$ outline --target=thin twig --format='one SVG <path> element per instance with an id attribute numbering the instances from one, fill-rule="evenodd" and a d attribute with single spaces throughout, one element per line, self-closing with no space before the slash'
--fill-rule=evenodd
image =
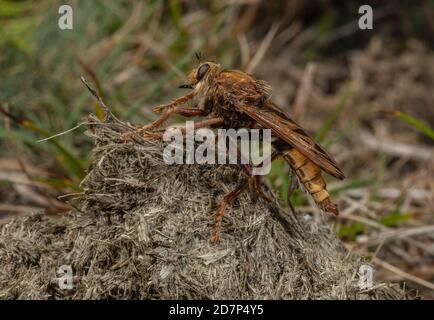
<path id="1" fill-rule="evenodd" d="M 274 23 L 271 27 L 255 54 L 251 61 L 249 63 L 246 68 L 247 73 L 252 73 L 259 64 L 265 55 L 279 28 L 280 23 Z"/>
<path id="2" fill-rule="evenodd" d="M 298 88 L 292 113 L 296 121 L 302 121 L 303 117 L 303 114 L 310 96 L 313 89 L 313 84 L 314 76 L 316 69 L 316 63 L 309 63 L 304 71 L 302 79 L 299 88 Z"/>
<path id="3" fill-rule="evenodd" d="M 58 196 L 57 199 L 62 200 L 65 198 L 77 197 L 80 196 L 84 195 L 84 192 L 78 192 L 74 193 L 71 193 Z"/>
<path id="4" fill-rule="evenodd" d="M 413 282 L 430 289 L 434 291 L 434 284 L 427 281 L 418 277 L 408 273 L 384 261 L 378 258 L 374 257 L 371 262 L 378 264 L 385 269 L 403 278 Z"/>
<path id="5" fill-rule="evenodd" d="M 91 93 L 100 105 L 104 111 L 105 115 L 105 117 L 104 121 L 107 122 L 113 122 L 113 120 L 116 120 L 118 122 L 120 122 L 120 120 L 116 118 L 110 110 L 105 104 L 102 99 L 93 87 L 88 83 L 86 79 L 83 76 L 79 78 Z"/>
<path id="6" fill-rule="evenodd" d="M 406 144 L 391 140 L 379 139 L 366 131 L 360 131 L 360 137 L 361 141 L 370 149 L 376 151 L 381 151 L 385 153 L 393 156 L 411 158 L 409 159 L 420 160 L 425 161 L 431 159 L 433 155 L 432 149 L 417 145 L 413 144 Z"/>

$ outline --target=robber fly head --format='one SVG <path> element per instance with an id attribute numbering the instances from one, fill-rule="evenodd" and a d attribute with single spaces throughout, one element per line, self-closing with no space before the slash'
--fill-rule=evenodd
<path id="1" fill-rule="evenodd" d="M 212 62 L 203 62 L 196 68 L 191 71 L 187 77 L 187 83 L 178 87 L 183 88 L 193 89 L 199 92 L 204 86 L 204 85 L 208 83 L 209 79 L 213 78 L 219 74 L 220 70 L 220 65 Z"/>

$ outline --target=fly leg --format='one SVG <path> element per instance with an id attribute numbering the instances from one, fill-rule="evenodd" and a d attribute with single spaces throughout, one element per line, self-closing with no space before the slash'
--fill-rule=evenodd
<path id="1" fill-rule="evenodd" d="M 287 194 L 287 203 L 290 208 L 290 209 L 295 216 L 296 211 L 290 199 L 293 193 L 298 187 L 298 180 L 297 180 L 295 172 L 294 173 L 291 169 L 289 176 L 289 182 Z M 274 151 L 271 157 L 271 162 L 275 160 L 277 157 L 281 156 L 281 151 Z M 255 176 L 255 178 L 257 177 L 259 181 L 258 183 L 260 186 L 260 176 Z M 264 193 L 263 192 L 262 188 L 260 188 L 260 192 Z M 265 198 L 269 199 L 268 197 Z"/>
<path id="2" fill-rule="evenodd" d="M 137 134 L 142 134 L 145 132 L 150 131 L 162 125 L 173 113 L 183 115 L 181 116 L 189 117 L 206 115 L 206 110 L 199 108 L 182 108 L 176 107 L 190 100 L 196 95 L 192 92 L 175 100 L 168 104 L 159 106 L 154 108 L 154 112 L 161 114 L 165 110 L 163 114 L 156 120 L 151 123 L 144 126 L 134 131 L 123 134 L 123 138 L 125 142 L 133 136 Z"/>
<path id="3" fill-rule="evenodd" d="M 216 118 L 210 118 L 197 122 L 194 123 L 194 130 L 201 128 L 219 125 L 221 125 L 224 123 L 224 119 L 219 117 L 214 117 Z M 182 134 L 185 134 L 186 132 L 186 127 L 184 126 L 180 128 Z"/>
<path id="4" fill-rule="evenodd" d="M 136 134 L 140 134 L 142 135 L 160 126 L 173 114 L 178 114 L 187 117 L 200 116 L 205 114 L 204 110 L 196 108 L 181 108 L 175 107 L 168 110 L 159 118 L 153 122 L 131 132 L 126 132 L 123 136 L 124 141 L 126 141 Z M 152 136 L 152 132 L 148 135 Z"/>
<path id="5" fill-rule="evenodd" d="M 189 94 L 180 97 L 167 104 L 158 106 L 153 109 L 153 111 L 157 113 L 161 113 L 164 109 L 170 109 L 175 107 L 181 104 L 185 103 L 194 98 L 195 94 L 194 92 L 190 92 Z"/>
<path id="6" fill-rule="evenodd" d="M 271 200 L 264 192 L 261 186 L 261 176 L 259 175 L 254 175 L 252 165 L 248 163 L 248 160 L 246 160 L 238 147 L 237 148 L 237 159 L 240 159 L 242 168 L 243 168 L 244 172 L 248 175 L 248 179 L 252 181 L 249 182 L 252 183 L 257 193 L 266 201 L 270 202 Z M 279 155 L 278 152 L 274 152 L 271 157 L 270 163 L 271 162 Z M 263 165 L 263 163 L 260 163 L 259 166 Z"/>
<path id="7" fill-rule="evenodd" d="M 193 130 L 195 130 L 201 128 L 209 127 L 215 125 L 220 125 L 224 123 L 224 119 L 222 118 L 217 117 L 215 118 L 211 118 L 200 121 L 194 123 Z M 147 140 L 161 140 L 163 137 L 164 133 L 160 132 L 153 132 L 145 131 L 144 134 L 144 138 Z M 181 126 L 180 129 L 181 133 L 184 134 L 186 133 L 186 126 Z"/>
<path id="8" fill-rule="evenodd" d="M 221 227 L 226 207 L 232 202 L 241 194 L 246 191 L 249 186 L 253 181 L 252 168 L 250 164 L 246 161 L 241 152 L 237 146 L 235 155 L 237 160 L 240 159 L 242 170 L 248 175 L 239 186 L 238 186 L 232 191 L 226 194 L 220 202 L 216 213 L 215 220 L 215 225 L 214 232 L 210 240 L 213 243 L 219 243 L 220 241 Z M 234 149 L 228 148 L 230 153 Z M 218 138 L 216 136 L 216 141 Z"/>
<path id="9" fill-rule="evenodd" d="M 166 111 L 161 117 L 154 121 L 138 129 L 131 132 L 124 133 L 122 137 L 126 141 L 136 134 L 139 134 L 152 137 L 154 134 L 150 132 L 152 130 L 162 125 L 173 113 L 181 115 L 185 117 L 190 117 L 201 116 L 206 115 L 204 110 L 197 108 L 181 108 L 175 107 Z"/>
<path id="10" fill-rule="evenodd" d="M 262 198 L 268 202 L 272 202 L 272 201 L 264 192 L 261 186 L 262 181 L 261 180 L 261 176 L 259 175 L 253 175 L 254 182 L 253 183 L 256 191 Z M 279 155 L 280 157 L 280 152 L 276 151 L 274 151 L 270 159 L 270 163 L 275 160 Z M 258 166 L 262 166 L 263 165 L 263 161 L 262 163 Z"/>
<path id="11" fill-rule="evenodd" d="M 287 195 L 287 203 L 291 210 L 294 215 L 296 214 L 295 208 L 294 207 L 291 201 L 291 197 L 295 190 L 296 189 L 298 188 L 298 180 L 297 180 L 295 172 L 292 171 L 292 169 L 289 170 L 291 170 L 289 174 L 289 181 Z"/>
<path id="12" fill-rule="evenodd" d="M 219 205 L 215 218 L 215 228 L 214 233 L 211 239 L 212 244 L 213 243 L 219 243 L 220 241 L 221 226 L 226 206 L 236 199 L 239 195 L 247 189 L 250 183 L 250 179 L 246 178 L 244 182 L 241 184 L 234 190 L 226 194 L 223 198 Z"/>
<path id="13" fill-rule="evenodd" d="M 221 201 L 218 207 L 215 219 L 215 228 L 214 233 L 211 239 L 211 243 L 219 243 L 220 241 L 221 227 L 224 214 L 226 207 L 248 188 L 252 183 L 256 191 L 262 197 L 267 201 L 272 201 L 268 196 L 266 196 L 261 187 L 261 183 L 260 176 L 254 175 L 252 173 L 252 166 L 249 164 L 245 164 L 246 161 L 241 161 L 244 172 L 248 175 L 242 183 L 236 188 L 232 191 L 226 194 Z M 274 152 L 270 160 L 273 161 L 279 154 L 278 152 Z M 239 149 L 237 147 L 237 160 L 238 157 L 242 160 L 242 155 Z"/>

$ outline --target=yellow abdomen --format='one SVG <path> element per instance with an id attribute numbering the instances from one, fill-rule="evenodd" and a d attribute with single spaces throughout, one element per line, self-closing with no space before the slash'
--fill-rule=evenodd
<path id="1" fill-rule="evenodd" d="M 304 186 L 319 207 L 323 210 L 338 215 L 339 211 L 337 205 L 331 202 L 330 196 L 326 188 L 326 183 L 321 173 L 321 169 L 315 164 L 296 149 L 292 148 L 282 152 L 284 158 L 295 172 L 299 180 Z"/>

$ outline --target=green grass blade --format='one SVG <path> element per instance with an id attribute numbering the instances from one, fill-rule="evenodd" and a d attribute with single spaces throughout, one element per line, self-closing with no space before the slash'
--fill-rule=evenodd
<path id="1" fill-rule="evenodd" d="M 343 193 L 348 190 L 360 188 L 369 186 L 373 183 L 373 179 L 356 179 L 348 182 L 341 186 L 333 188 L 329 191 L 332 196 L 337 196 Z"/>
<path id="2" fill-rule="evenodd" d="M 426 123 L 421 120 L 418 119 L 403 112 L 399 111 L 394 111 L 393 114 L 398 118 L 402 120 L 411 126 L 415 128 L 433 140 L 434 140 L 434 129 L 432 128 Z"/>
<path id="3" fill-rule="evenodd" d="M 334 111 L 331 113 L 315 136 L 316 140 L 321 141 L 319 142 L 323 141 L 327 134 L 331 129 L 337 120 L 339 116 L 344 108 L 345 107 L 348 96 L 348 83 L 344 89 L 344 93 L 340 101 Z"/>

